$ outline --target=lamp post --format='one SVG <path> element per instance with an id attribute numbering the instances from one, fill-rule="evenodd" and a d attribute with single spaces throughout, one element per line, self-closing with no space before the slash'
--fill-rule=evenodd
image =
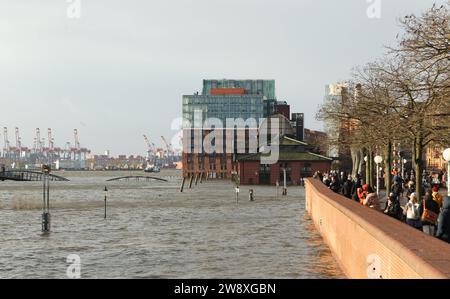
<path id="1" fill-rule="evenodd" d="M 383 160 L 384 159 L 380 156 L 378 155 L 374 157 L 374 162 L 376 163 L 377 167 L 377 194 L 379 197 L 379 172 L 380 168 L 379 165 Z"/>
<path id="2" fill-rule="evenodd" d="M 50 207 L 49 190 L 50 178 L 49 176 L 51 171 L 51 167 L 48 165 L 43 165 L 42 168 L 43 175 L 42 179 L 43 183 L 43 204 L 42 225 L 42 232 L 46 233 L 50 233 L 51 223 Z"/>
<path id="3" fill-rule="evenodd" d="M 107 196 L 108 190 L 106 186 L 105 185 L 104 191 L 103 189 L 104 193 L 104 219 L 106 219 L 106 214 L 107 216 L 106 209 Z"/>
<path id="4" fill-rule="evenodd" d="M 407 160 L 402 158 L 402 178 L 404 181 L 405 173 L 405 165 L 407 162 Z"/>
<path id="5" fill-rule="evenodd" d="M 369 179 L 370 173 L 370 167 L 368 161 L 368 156 L 366 156 L 364 157 L 365 165 L 365 182 L 367 185 L 370 181 Z"/>
<path id="6" fill-rule="evenodd" d="M 449 197 L 450 195 L 450 148 L 446 148 L 448 149 L 444 150 L 443 155 L 444 160 L 447 161 L 448 165 L 447 170 L 447 193 Z"/>

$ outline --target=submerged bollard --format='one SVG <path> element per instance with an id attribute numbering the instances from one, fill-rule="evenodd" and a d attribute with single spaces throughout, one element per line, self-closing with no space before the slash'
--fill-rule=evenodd
<path id="1" fill-rule="evenodd" d="M 191 175 L 190 179 L 189 188 L 190 190 L 192 188 L 193 178 L 194 180 L 194 175 Z"/>
<path id="2" fill-rule="evenodd" d="M 105 220 L 107 215 L 106 208 L 107 198 L 107 194 L 108 190 L 106 186 L 105 187 L 103 191 L 104 191 L 104 218 Z"/>
<path id="3" fill-rule="evenodd" d="M 249 201 L 254 201 L 254 193 L 253 189 L 250 189 L 249 192 Z"/>
<path id="4" fill-rule="evenodd" d="M 186 178 L 184 176 L 182 182 L 180 189 L 180 192 L 183 192 Z"/>

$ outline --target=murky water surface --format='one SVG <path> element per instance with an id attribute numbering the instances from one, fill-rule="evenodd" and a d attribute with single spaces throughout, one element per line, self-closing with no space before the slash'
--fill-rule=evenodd
<path id="1" fill-rule="evenodd" d="M 131 174 L 123 172 L 61 172 L 57 174 L 70 178 L 71 182 L 56 182 L 51 184 L 52 222 L 52 232 L 48 235 L 41 235 L 42 190 L 40 182 L 0 182 L 0 278 L 65 278 L 68 265 L 66 259 L 69 254 L 78 254 L 81 259 L 81 278 L 342 278 L 343 274 L 304 210 L 304 190 L 299 187 L 290 187 L 288 197 L 277 196 L 276 187 L 253 187 L 256 201 L 248 202 L 248 187 L 242 185 L 237 205 L 234 187 L 229 181 L 211 181 L 200 183 L 191 190 L 186 183 L 185 192 L 180 193 L 181 178 L 179 171 L 171 170 L 155 174 L 170 181 L 157 181 L 141 182 L 131 181 L 105 182 L 108 178 Z M 105 185 L 109 188 L 107 203 L 107 219 L 103 220 L 104 214 L 103 190 Z"/>

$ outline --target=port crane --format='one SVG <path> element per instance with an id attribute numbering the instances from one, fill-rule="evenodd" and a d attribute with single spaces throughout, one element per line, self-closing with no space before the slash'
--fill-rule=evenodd
<path id="1" fill-rule="evenodd" d="M 151 143 L 147 135 L 143 134 L 144 140 L 147 147 L 147 161 L 151 161 L 154 157 L 155 150 L 154 149 L 154 143 Z"/>
<path id="2" fill-rule="evenodd" d="M 166 148 L 167 159 L 168 158 L 170 158 L 173 154 L 172 145 L 168 143 L 164 136 L 161 136 L 161 138 Z"/>

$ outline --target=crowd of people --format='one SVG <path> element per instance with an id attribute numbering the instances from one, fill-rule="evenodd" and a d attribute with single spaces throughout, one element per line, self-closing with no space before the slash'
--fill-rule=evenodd
<path id="1" fill-rule="evenodd" d="M 442 184 L 431 184 L 427 186 L 424 198 L 418 198 L 415 185 L 415 178 L 413 173 L 403 179 L 400 173 L 394 171 L 390 194 L 387 196 L 385 204 L 382 206 L 379 196 L 372 186 L 364 183 L 362 178 L 359 174 L 354 177 L 343 172 L 332 171 L 328 173 L 315 172 L 314 178 L 322 181 L 330 190 L 358 203 L 362 205 L 373 209 L 406 223 L 411 226 L 428 234 L 450 243 L 450 196 L 444 197 L 438 192 Z M 407 199 L 406 205 L 402 206 L 401 201 Z"/>

